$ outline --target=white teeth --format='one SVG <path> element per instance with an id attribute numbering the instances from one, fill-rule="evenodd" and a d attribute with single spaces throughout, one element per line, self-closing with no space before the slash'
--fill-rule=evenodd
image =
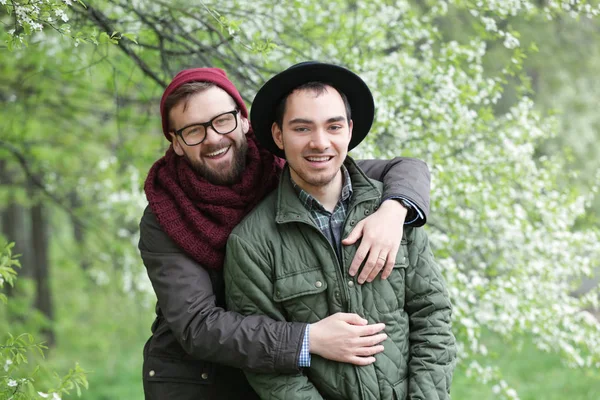
<path id="1" fill-rule="evenodd" d="M 327 161 L 331 158 L 329 157 L 308 157 L 306 158 L 310 161 L 318 162 Z"/>
<path id="2" fill-rule="evenodd" d="M 210 153 L 206 154 L 206 157 L 214 157 L 222 154 L 226 152 L 230 147 L 229 145 L 228 147 L 224 148 L 221 149 L 212 153 Z"/>

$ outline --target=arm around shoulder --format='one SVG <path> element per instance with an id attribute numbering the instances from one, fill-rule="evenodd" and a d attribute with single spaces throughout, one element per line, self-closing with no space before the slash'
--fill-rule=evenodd
<path id="1" fill-rule="evenodd" d="M 430 198 L 430 172 L 428 166 L 424 161 L 415 158 L 397 157 L 391 160 L 361 160 L 357 161 L 358 166 L 362 169 L 369 178 L 383 182 L 384 186 L 383 199 L 396 198 L 403 198 L 408 200 L 413 203 L 420 211 L 423 216 L 410 225 L 415 226 L 421 226 L 426 223 L 426 220 L 429 214 Z"/>

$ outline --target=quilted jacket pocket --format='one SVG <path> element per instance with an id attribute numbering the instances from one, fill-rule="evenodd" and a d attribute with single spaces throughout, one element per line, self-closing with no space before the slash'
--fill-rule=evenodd
<path id="1" fill-rule="evenodd" d="M 369 286 L 367 285 L 364 290 L 373 290 L 372 302 L 375 308 L 379 313 L 384 314 L 395 313 L 399 310 L 403 310 L 405 302 L 405 288 L 406 284 L 405 279 L 408 266 L 408 255 L 405 241 L 403 240 L 403 245 L 399 248 L 392 272 L 386 280 L 378 279 L 374 280 Z"/>
<path id="2" fill-rule="evenodd" d="M 274 289 L 273 299 L 277 302 L 282 302 L 294 299 L 303 296 L 324 292 L 327 288 L 327 284 L 321 268 L 313 268 L 315 269 L 300 271 L 297 273 L 279 277 L 278 276 L 274 282 Z"/>

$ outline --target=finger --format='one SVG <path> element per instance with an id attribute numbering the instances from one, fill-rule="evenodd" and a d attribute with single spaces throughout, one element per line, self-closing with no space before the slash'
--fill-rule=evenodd
<path id="1" fill-rule="evenodd" d="M 381 323 L 376 323 L 378 324 L 373 324 L 364 326 L 356 327 L 357 332 L 357 336 L 363 337 L 367 336 L 371 336 L 377 334 L 383 330 L 384 328 L 385 330 L 385 324 Z"/>
<path id="2" fill-rule="evenodd" d="M 354 355 L 362 357 L 372 356 L 376 354 L 380 353 L 384 351 L 384 346 L 382 345 L 375 345 L 377 346 L 363 347 L 359 348 L 354 351 Z"/>
<path id="3" fill-rule="evenodd" d="M 372 282 L 377 276 L 381 271 L 383 269 L 387 262 L 387 256 L 382 256 L 381 252 L 377 259 L 376 265 L 375 266 L 369 275 L 366 279 L 367 282 Z"/>
<path id="4" fill-rule="evenodd" d="M 349 276 L 354 276 L 367 256 L 370 245 L 363 241 L 360 245 L 356 252 L 350 267 L 349 272 Z"/>
<path id="5" fill-rule="evenodd" d="M 358 366 L 366 366 L 371 364 L 375 362 L 376 361 L 375 357 L 364 357 L 352 356 L 348 358 L 347 362 Z"/>
<path id="6" fill-rule="evenodd" d="M 358 283 L 363 284 L 372 271 L 376 265 L 378 260 L 378 256 L 381 249 L 372 247 L 369 249 L 369 255 L 366 261 L 358 278 Z"/>
<path id="7" fill-rule="evenodd" d="M 362 337 L 353 342 L 353 345 L 357 347 L 369 347 L 379 345 L 388 338 L 388 335 L 384 333 L 379 333 L 374 335 Z"/>
<path id="8" fill-rule="evenodd" d="M 342 244 L 345 245 L 350 245 L 355 243 L 358 239 L 362 237 L 365 220 L 363 220 L 358 222 L 358 223 L 346 238 L 342 240 Z"/>
<path id="9" fill-rule="evenodd" d="M 390 251 L 388 254 L 385 266 L 383 271 L 381 275 L 381 279 L 386 279 L 391 275 L 396 259 L 398 249 Z"/>
<path id="10" fill-rule="evenodd" d="M 365 319 L 356 314 L 350 313 L 337 313 L 332 316 L 327 318 L 335 317 L 349 324 L 359 326 L 364 326 L 368 324 L 368 321 Z"/>

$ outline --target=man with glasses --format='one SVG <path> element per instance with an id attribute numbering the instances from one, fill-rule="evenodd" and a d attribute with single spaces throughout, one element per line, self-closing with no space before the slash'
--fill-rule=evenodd
<path id="1" fill-rule="evenodd" d="M 380 344 L 386 337 L 381 331 L 385 325 L 368 322 L 356 314 L 338 313 L 311 325 L 309 336 L 306 324 L 277 321 L 265 316 L 245 316 L 225 310 L 223 275 L 223 263 L 226 241 L 232 230 L 278 183 L 283 161 L 258 145 L 249 123 L 247 109 L 239 93 L 221 69 L 199 68 L 180 72 L 165 90 L 161 102 L 162 131 L 171 144 L 165 155 L 152 166 L 144 186 L 149 203 L 140 223 L 140 252 L 158 299 L 152 333 L 144 349 L 143 381 L 146 399 L 257 399 L 239 368 L 259 372 L 297 373 L 301 367 L 306 367 L 311 353 L 339 362 L 368 365 L 375 361 L 374 355 L 384 350 Z M 361 164 L 373 178 L 384 180 L 386 199 L 375 213 L 356 228 L 345 241 L 353 244 L 361 237 L 361 254 L 356 256 L 349 272 L 358 277 L 358 282 L 372 281 L 380 272 L 385 277 L 391 273 L 402 236 L 402 223 L 405 218 L 417 225 L 424 224 L 429 200 L 429 176 L 427 166 L 419 160 L 397 158 L 388 162 L 366 161 Z"/>

